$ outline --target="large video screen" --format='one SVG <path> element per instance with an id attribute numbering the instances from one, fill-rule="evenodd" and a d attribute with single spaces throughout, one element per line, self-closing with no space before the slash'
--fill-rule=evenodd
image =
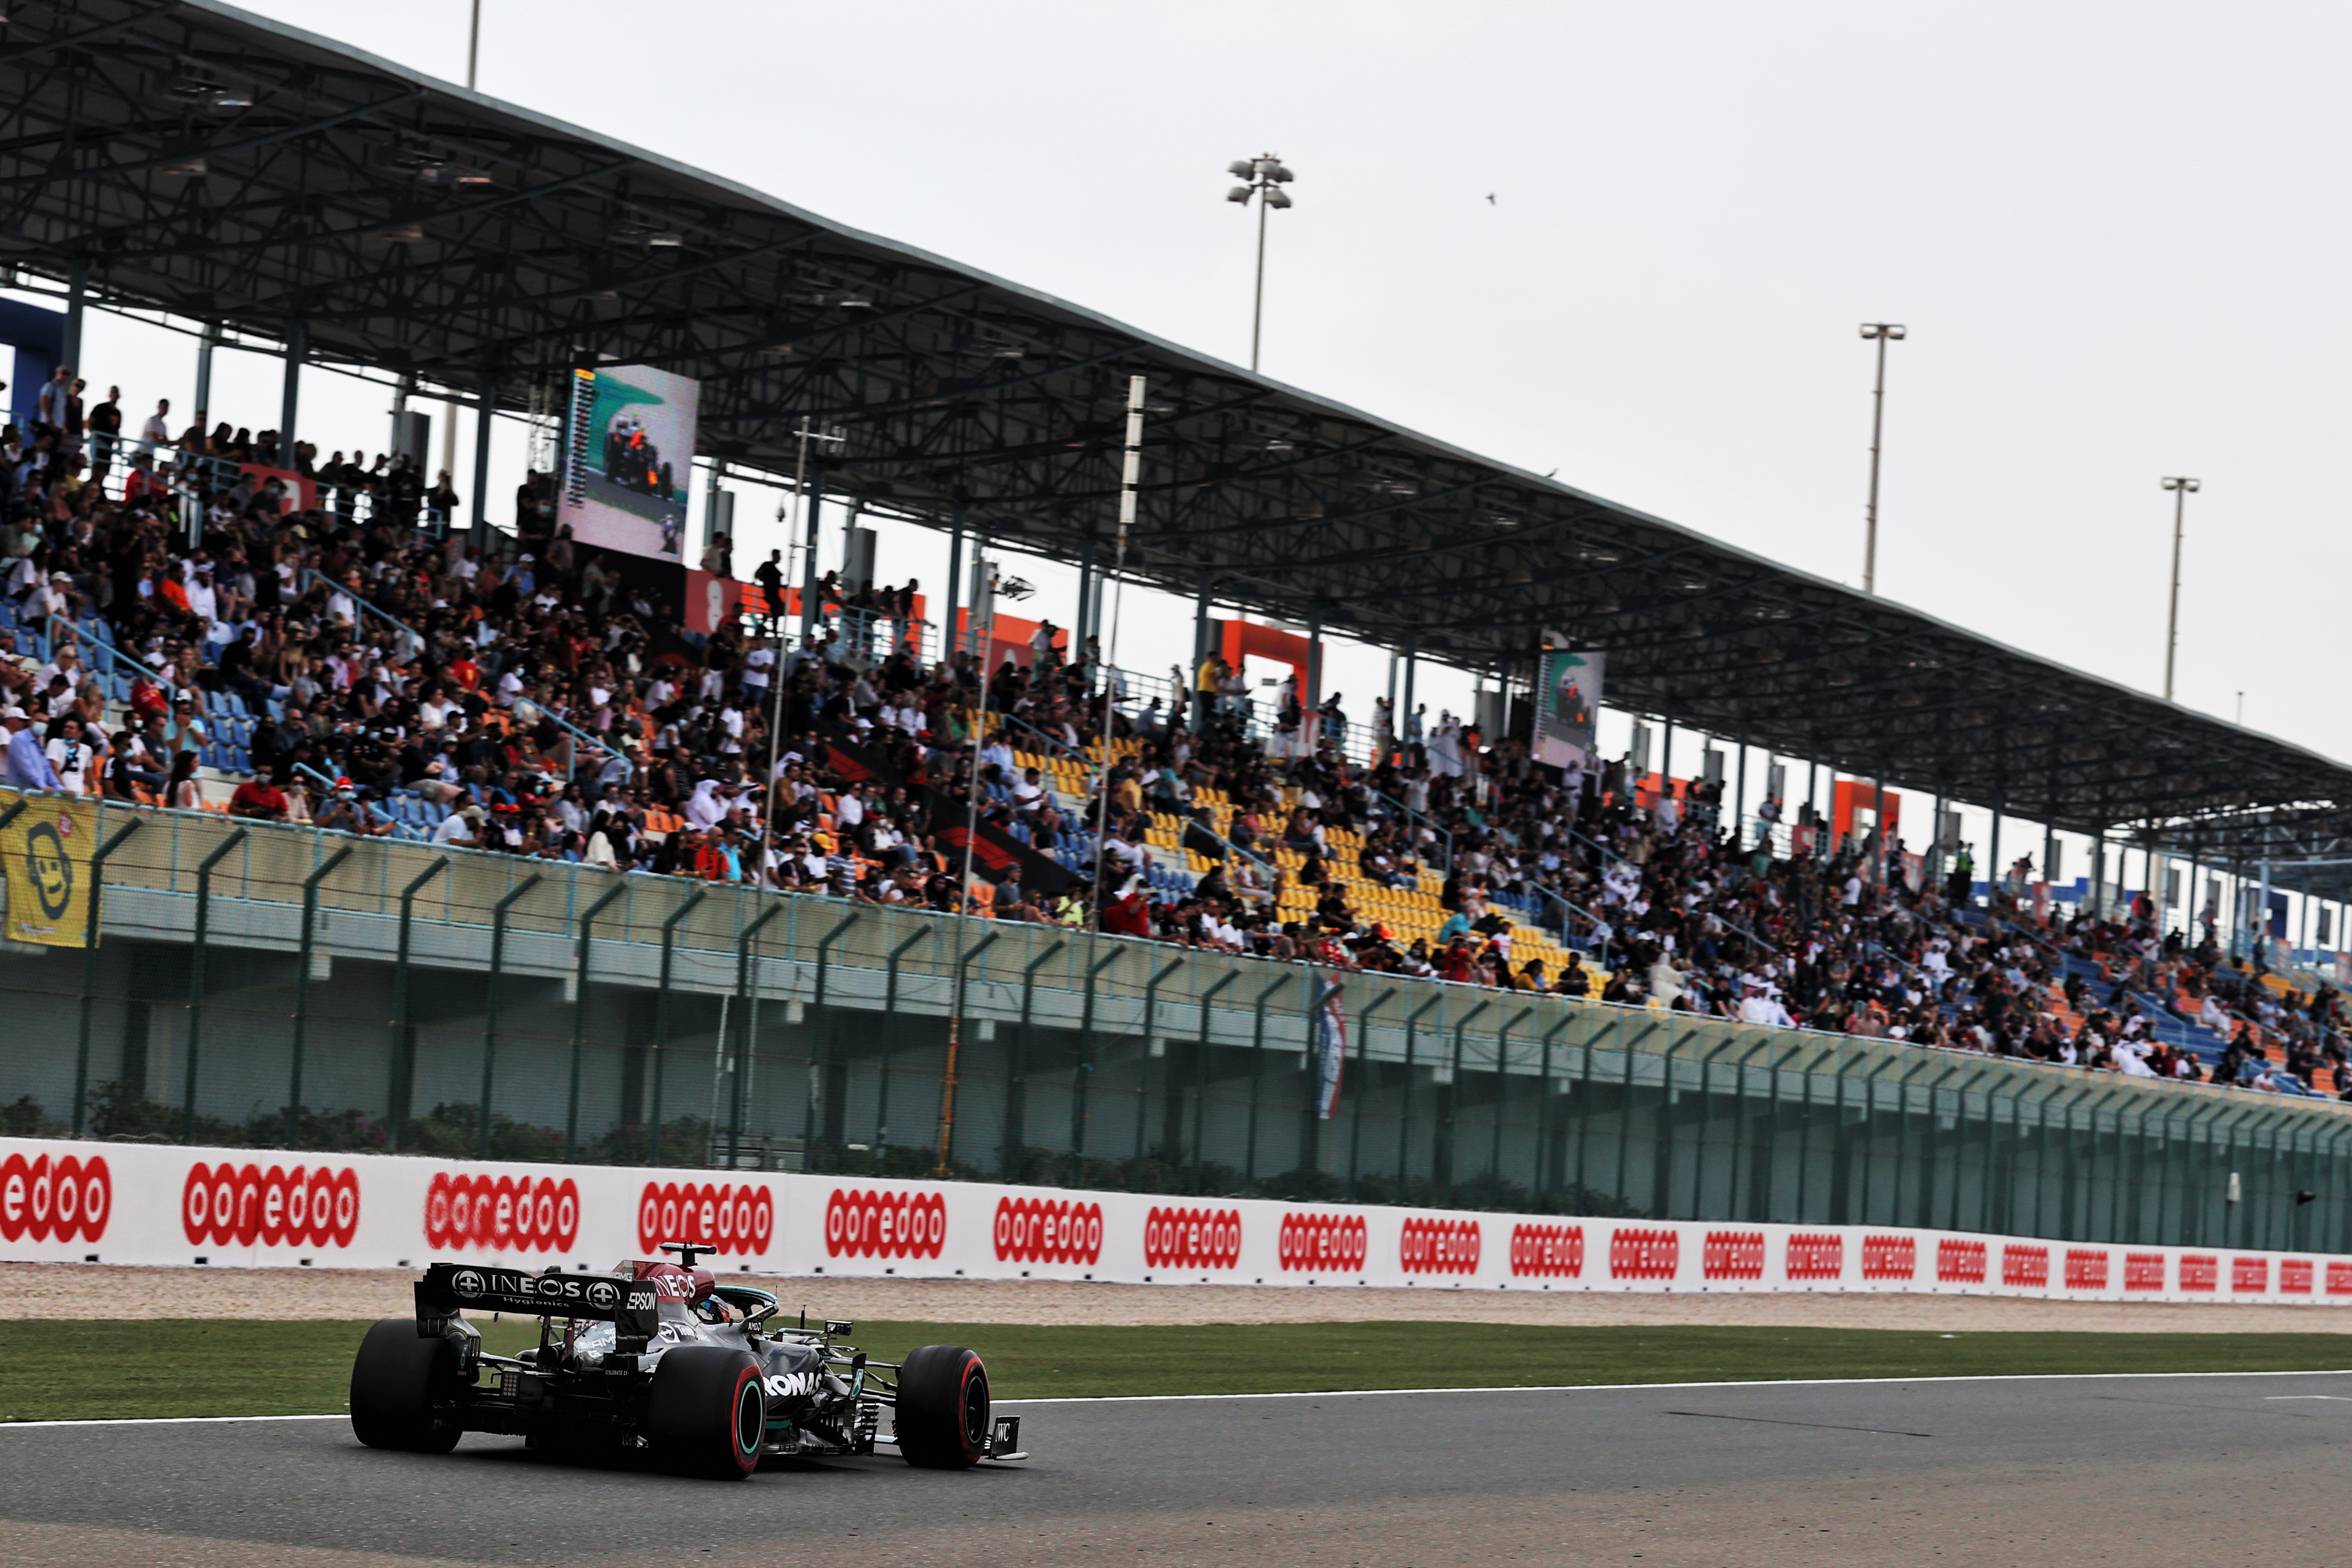
<path id="1" fill-rule="evenodd" d="M 682 560 L 698 413 L 698 383 L 646 366 L 623 365 L 573 371 L 558 524 L 569 524 L 582 543 L 671 562 Z"/>

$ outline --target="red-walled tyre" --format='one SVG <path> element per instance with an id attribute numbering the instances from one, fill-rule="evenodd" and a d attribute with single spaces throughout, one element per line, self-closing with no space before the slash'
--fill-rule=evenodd
<path id="1" fill-rule="evenodd" d="M 667 1351 L 656 1364 L 646 1407 L 645 1432 L 656 1465 L 671 1473 L 729 1479 L 744 1479 L 757 1468 L 766 1436 L 766 1394 L 757 1362 L 747 1352 L 713 1345 L 683 1345 Z"/>
<path id="2" fill-rule="evenodd" d="M 414 1319 L 394 1319 L 379 1321 L 368 1331 L 355 1358 L 350 1386 L 350 1412 L 355 1436 L 368 1447 L 420 1452 L 447 1453 L 463 1434 L 457 1425 L 435 1418 L 434 1400 L 453 1398 L 457 1385 L 456 1347 L 445 1338 L 420 1338 Z"/>
<path id="3" fill-rule="evenodd" d="M 980 1356 L 961 1346 L 935 1345 L 917 1350 L 903 1363 L 898 1384 L 896 1433 L 900 1453 L 908 1464 L 923 1468 L 959 1469 L 971 1467 L 984 1457 L 991 1424 L 991 1401 L 988 1377 Z"/>

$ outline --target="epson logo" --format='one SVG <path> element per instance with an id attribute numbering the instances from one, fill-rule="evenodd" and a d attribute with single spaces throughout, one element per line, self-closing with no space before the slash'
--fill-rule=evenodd
<path id="1" fill-rule="evenodd" d="M 657 1310 L 658 1295 L 656 1291 L 639 1289 L 631 1291 L 628 1300 L 628 1310 L 635 1313 L 648 1312 Z"/>

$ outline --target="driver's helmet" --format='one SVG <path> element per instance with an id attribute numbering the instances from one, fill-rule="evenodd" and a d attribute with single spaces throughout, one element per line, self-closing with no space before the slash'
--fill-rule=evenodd
<path id="1" fill-rule="evenodd" d="M 631 1279 L 655 1285 L 659 1300 L 659 1316 L 675 1321 L 701 1316 L 695 1309 L 710 1300 L 715 1279 L 709 1269 L 689 1270 L 675 1263 L 664 1261 L 633 1260 L 622 1267 Z"/>

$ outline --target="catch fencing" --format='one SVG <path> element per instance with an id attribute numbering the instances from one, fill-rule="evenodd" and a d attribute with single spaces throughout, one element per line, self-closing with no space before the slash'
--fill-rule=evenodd
<path id="1" fill-rule="evenodd" d="M 7 944 L 0 966 L 0 1131 L 126 1142 L 585 1164 L 824 1173 L 870 1180 L 932 1177 L 1205 1199 L 1251 1198 L 1758 1226 L 1871 1226 L 2122 1245 L 2352 1251 L 2352 1121 L 2335 1106 L 1644 1009 L 1209 954 L 1164 944 L 248 823 L 109 806 L 94 809 L 96 844 L 139 824 L 85 879 L 104 884 L 95 949 Z M 1344 1077 L 1331 1118 L 1316 1116 L 1315 1005 L 1333 984 L 1347 1023 Z M 951 1073 L 948 1021 L 961 973 L 963 1000 Z"/>

